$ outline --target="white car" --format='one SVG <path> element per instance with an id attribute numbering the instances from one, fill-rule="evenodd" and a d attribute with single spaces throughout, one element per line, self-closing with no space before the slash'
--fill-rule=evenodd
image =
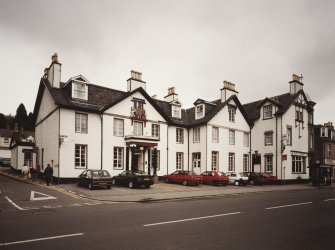
<path id="1" fill-rule="evenodd" d="M 246 185 L 248 181 L 248 177 L 245 173 L 241 172 L 226 172 L 226 174 L 229 178 L 229 183 L 233 184 L 237 186 L 242 185 Z"/>

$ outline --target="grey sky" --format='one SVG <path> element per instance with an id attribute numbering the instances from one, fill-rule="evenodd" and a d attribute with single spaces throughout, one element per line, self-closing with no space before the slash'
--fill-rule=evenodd
<path id="1" fill-rule="evenodd" d="M 335 1 L 329 0 L 317 1 L 305 0 L 296 1 L 244 0 L 163 1 L 157 0 L 128 1 L 80 0 L 76 1 L 22 0 L 0 0 L 0 82 L 1 88 L 0 113 L 14 114 L 20 102 L 24 103 L 28 112 L 33 111 L 39 81 L 45 67 L 50 66 L 52 53 L 57 52 L 62 66 L 62 81 L 66 81 L 71 77 L 81 74 L 94 84 L 122 90 L 126 90 L 126 82 L 132 69 L 143 72 L 143 80 L 147 82 L 147 92 L 151 95 L 157 94 L 160 100 L 166 95 L 168 87 L 175 86 L 184 108 L 189 108 L 198 97 L 210 101 L 219 98 L 224 79 L 235 83 L 241 102 L 245 103 L 288 92 L 292 73 L 303 74 L 304 89 L 317 104 L 315 108 L 315 123 L 323 123 L 327 121 L 335 121 L 334 105 L 335 85 Z"/>

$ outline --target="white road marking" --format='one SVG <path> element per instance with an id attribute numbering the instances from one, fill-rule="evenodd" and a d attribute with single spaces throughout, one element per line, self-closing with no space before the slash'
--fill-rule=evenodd
<path id="1" fill-rule="evenodd" d="M 328 199 L 324 200 L 325 202 L 330 201 L 335 201 L 335 198 L 330 198 L 332 199 Z"/>
<path id="2" fill-rule="evenodd" d="M 186 219 L 170 221 L 155 223 L 142 225 L 145 227 L 160 225 L 167 224 L 183 222 L 188 221 L 198 220 L 210 218 L 226 216 L 231 215 L 239 214 L 242 212 L 234 212 L 230 213 L 220 214 L 215 215 L 199 217 L 197 217 Z"/>
<path id="3" fill-rule="evenodd" d="M 20 210 L 27 210 L 23 208 L 14 203 L 11 199 L 6 196 L 4 197 L 15 207 Z"/>
<path id="4" fill-rule="evenodd" d="M 84 234 L 82 233 L 75 233 L 77 234 L 72 234 L 56 236 L 41 238 L 27 240 L 19 241 L 4 243 L 0 243 L 0 246 L 6 246 L 10 245 L 21 244 L 26 243 L 39 241 L 48 240 L 56 239 L 70 237 L 81 236 Z"/>
<path id="5" fill-rule="evenodd" d="M 303 202 L 305 203 L 300 203 L 290 204 L 278 206 L 265 208 L 266 209 L 268 210 L 273 209 L 282 208 L 296 206 L 305 205 L 313 203 L 314 202 Z"/>
<path id="6" fill-rule="evenodd" d="M 56 197 L 52 196 L 42 193 L 34 191 L 31 191 L 31 195 L 30 199 L 31 201 L 42 200 L 57 199 Z M 35 197 L 35 194 L 38 194 L 42 196 L 43 197 Z"/>

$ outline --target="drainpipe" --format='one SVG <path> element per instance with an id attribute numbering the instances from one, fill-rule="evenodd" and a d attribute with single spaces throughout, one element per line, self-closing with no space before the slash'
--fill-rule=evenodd
<path id="1" fill-rule="evenodd" d="M 99 114 L 99 115 L 101 122 L 101 171 L 103 168 L 103 114 Z"/>
<path id="2" fill-rule="evenodd" d="M 208 126 L 206 123 L 206 158 L 205 156 L 206 162 L 205 161 L 206 165 L 206 172 L 207 170 L 208 163 L 207 165 L 208 157 Z M 199 175 L 200 174 L 202 173 L 201 166 L 200 164 L 200 171 Z M 201 136 L 201 133 L 200 134 Z"/>
<path id="3" fill-rule="evenodd" d="M 168 170 L 169 168 L 169 125 L 167 125 L 167 146 L 166 150 L 167 154 L 167 173 L 165 174 L 169 174 Z"/>
<path id="4" fill-rule="evenodd" d="M 279 117 L 275 116 L 276 122 L 276 155 L 275 153 L 276 161 L 276 176 L 277 178 L 278 170 L 278 131 L 277 133 L 278 129 L 278 118 Z"/>
<path id="5" fill-rule="evenodd" d="M 58 148 L 58 172 L 57 181 L 59 185 L 60 182 L 60 145 Z M 58 109 L 59 111 L 59 119 L 58 123 L 59 121 L 58 128 L 59 128 L 58 131 L 58 140 L 60 140 L 60 117 L 61 113 L 60 112 L 60 108 Z"/>
<path id="6" fill-rule="evenodd" d="M 189 149 L 190 145 L 190 141 L 189 140 L 190 140 L 189 136 L 190 128 L 187 128 L 188 136 L 188 141 L 187 154 L 187 164 L 188 168 L 187 168 L 189 171 L 190 165 L 189 166 L 190 161 L 190 150 Z M 192 165 L 192 169 L 193 171 L 193 167 Z"/>

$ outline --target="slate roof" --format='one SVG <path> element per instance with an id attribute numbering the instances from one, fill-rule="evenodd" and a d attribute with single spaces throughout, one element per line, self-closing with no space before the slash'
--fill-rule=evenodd
<path id="1" fill-rule="evenodd" d="M 309 99 L 306 95 L 303 90 L 299 90 L 296 94 L 291 95 L 293 94 L 287 93 L 283 94 L 269 98 L 262 99 L 257 101 L 245 104 L 243 106 L 245 110 L 248 115 L 249 120 L 253 122 L 258 119 L 260 118 L 261 112 L 260 110 L 263 104 L 268 101 L 272 103 L 276 106 L 278 107 L 278 109 L 276 113 L 273 114 L 276 116 L 280 116 L 286 113 L 286 112 L 300 94 L 304 96 L 306 101 L 308 105 L 307 109 L 312 110 L 315 103 Z"/>
<path id="2" fill-rule="evenodd" d="M 60 84 L 65 88 L 53 88 L 47 78 L 42 78 L 40 84 L 34 110 L 34 117 L 36 121 L 38 111 L 41 103 L 44 90 L 47 88 L 51 95 L 55 104 L 63 108 L 87 112 L 98 113 L 102 113 L 109 108 L 123 100 L 135 92 L 139 91 L 148 101 L 164 118 L 169 124 L 184 127 L 189 127 L 198 126 L 207 123 L 211 119 L 226 105 L 233 99 L 249 124 L 248 117 L 243 107 L 235 95 L 231 96 L 226 102 L 221 103 L 221 99 L 211 102 L 203 101 L 205 108 L 205 117 L 197 120 L 195 118 L 195 107 L 187 109 L 181 109 L 181 119 L 172 118 L 171 104 L 165 101 L 151 98 L 144 89 L 140 88 L 130 92 L 126 92 L 108 88 L 88 83 L 88 100 L 75 100 L 70 97 L 64 83 Z"/>

